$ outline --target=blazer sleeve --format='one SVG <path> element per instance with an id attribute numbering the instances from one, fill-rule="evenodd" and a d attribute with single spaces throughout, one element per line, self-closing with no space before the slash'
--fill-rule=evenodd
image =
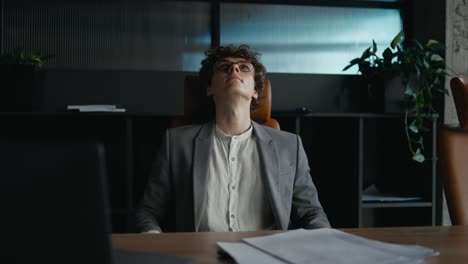
<path id="1" fill-rule="evenodd" d="M 304 150 L 300 137 L 296 135 L 297 139 L 296 172 L 293 189 L 293 196 L 291 216 L 291 220 L 292 228 L 296 228 L 313 229 L 318 228 L 331 227 L 327 217 L 319 201 L 317 191 L 310 174 L 310 169 L 307 157 Z"/>
<path id="2" fill-rule="evenodd" d="M 141 232 L 147 232 L 152 230 L 156 230 L 162 233 L 161 223 L 166 215 L 168 206 L 169 206 L 171 194 L 170 192 L 171 188 L 171 183 L 169 159 L 170 153 L 170 135 L 169 130 L 166 130 L 159 152 L 153 164 L 146 188 L 142 199 L 137 207 L 135 214 L 135 220 L 137 229 Z"/>

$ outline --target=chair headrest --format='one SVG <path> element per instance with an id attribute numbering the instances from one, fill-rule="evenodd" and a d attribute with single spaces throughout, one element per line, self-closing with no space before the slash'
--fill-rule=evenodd
<path id="1" fill-rule="evenodd" d="M 266 122 L 270 119 L 271 111 L 271 87 L 269 79 L 265 78 L 265 82 L 264 89 L 262 96 L 258 98 L 258 108 L 252 111 L 251 112 L 251 119 L 257 122 L 258 123 L 262 123 Z"/>
<path id="2" fill-rule="evenodd" d="M 206 90 L 202 86 L 198 76 L 193 75 L 185 76 L 184 85 L 184 118 L 191 121 L 196 122 L 205 122 L 211 120 L 214 116 L 214 104 L 211 98 L 207 96 Z"/>
<path id="3" fill-rule="evenodd" d="M 461 127 L 468 130 L 468 78 L 464 77 L 455 77 L 450 80 L 450 85 L 455 106 L 457 112 L 457 116 Z"/>

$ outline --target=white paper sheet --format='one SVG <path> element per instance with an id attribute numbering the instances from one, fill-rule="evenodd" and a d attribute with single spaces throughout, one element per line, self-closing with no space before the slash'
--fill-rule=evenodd
<path id="1" fill-rule="evenodd" d="M 282 261 L 247 244 L 245 243 L 217 242 L 218 247 L 225 251 L 229 253 L 235 261 L 239 264 L 249 264 L 253 263 L 258 264 L 282 264 L 286 263 Z"/>
<path id="2" fill-rule="evenodd" d="M 274 263 L 272 262 L 267 262 L 265 255 L 269 257 L 274 256 L 276 260 L 280 259 L 285 263 L 291 263 L 338 264 L 342 263 L 351 264 L 356 264 L 379 263 L 384 264 L 423 263 L 425 257 L 437 255 L 439 253 L 431 249 L 415 245 L 401 245 L 381 242 L 364 238 L 343 232 L 335 229 L 323 228 L 324 229 L 308 230 L 300 229 L 267 236 L 243 239 L 240 244 L 246 244 L 250 246 L 250 249 L 242 245 L 236 245 L 234 247 L 224 247 L 225 251 L 229 253 L 239 264 L 248 263 Z"/>

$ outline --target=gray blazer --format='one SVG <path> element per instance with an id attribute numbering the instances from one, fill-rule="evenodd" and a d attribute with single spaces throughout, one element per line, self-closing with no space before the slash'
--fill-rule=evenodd
<path id="1" fill-rule="evenodd" d="M 206 183 L 208 168 L 208 158 L 210 154 L 214 121 L 203 125 L 187 126 L 167 130 L 157 158 L 154 163 L 145 192 L 136 212 L 136 224 L 139 231 L 157 230 L 162 231 L 161 225 L 165 222 L 170 226 L 163 231 L 191 232 L 198 231 L 201 219 L 201 212 L 206 196 Z M 308 161 L 300 137 L 291 133 L 263 126 L 252 122 L 266 184 L 272 212 L 275 218 L 276 228 L 284 230 L 295 228 L 304 228 L 309 229 L 325 227 L 330 227 L 328 220 L 319 202 L 317 192 L 310 175 Z"/>

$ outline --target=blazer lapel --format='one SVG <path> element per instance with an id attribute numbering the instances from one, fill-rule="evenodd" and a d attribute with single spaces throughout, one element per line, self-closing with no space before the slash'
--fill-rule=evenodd
<path id="1" fill-rule="evenodd" d="M 280 177 L 279 176 L 279 163 L 276 146 L 274 141 L 263 127 L 255 122 L 252 121 L 259 151 L 263 172 L 265 182 L 270 202 L 271 209 L 276 221 L 277 227 L 283 229 L 287 229 L 288 221 L 281 213 Z"/>
<path id="2" fill-rule="evenodd" d="M 206 185 L 208 170 L 210 151 L 211 153 L 211 141 L 213 130 L 214 122 L 204 124 L 200 132 L 194 140 L 193 172 L 193 187 L 194 209 L 195 231 L 198 231 L 201 219 L 201 215 L 205 201 L 206 195 Z"/>

